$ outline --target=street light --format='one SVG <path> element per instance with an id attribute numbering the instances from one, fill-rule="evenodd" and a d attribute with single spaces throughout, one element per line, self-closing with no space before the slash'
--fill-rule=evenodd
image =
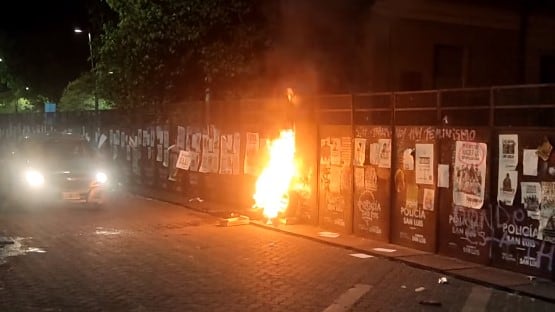
<path id="1" fill-rule="evenodd" d="M 90 57 L 91 69 L 94 79 L 94 92 L 93 92 L 95 108 L 95 113 L 98 114 L 99 106 L 99 104 L 97 94 L 97 82 L 95 70 L 95 66 L 93 53 L 92 40 L 90 31 L 87 32 L 88 36 L 89 51 Z M 76 27 L 73 32 L 78 34 L 83 33 L 82 29 L 78 27 Z"/>

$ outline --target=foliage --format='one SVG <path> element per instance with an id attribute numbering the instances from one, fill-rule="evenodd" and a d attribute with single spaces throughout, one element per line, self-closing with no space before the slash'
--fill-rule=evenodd
<path id="1" fill-rule="evenodd" d="M 95 83 L 93 74 L 89 72 L 83 74 L 75 80 L 69 83 L 64 90 L 59 102 L 58 110 L 63 111 L 88 110 L 95 110 L 95 98 L 94 94 L 95 90 Z M 98 99 L 99 105 L 99 109 L 103 110 L 112 108 L 113 104 L 101 98 Z"/>
<path id="2" fill-rule="evenodd" d="M 177 98 L 199 98 L 203 95 L 206 83 L 210 83 L 220 95 L 231 92 L 253 72 L 255 55 L 265 45 L 265 30 L 257 12 L 259 1 L 253 0 L 160 0 L 156 1 L 144 0 L 107 0 L 110 9 L 117 13 L 117 21 L 112 23 L 106 22 L 95 52 L 98 56 L 96 71 L 99 83 L 99 91 L 102 95 L 125 108 L 158 107 Z"/>

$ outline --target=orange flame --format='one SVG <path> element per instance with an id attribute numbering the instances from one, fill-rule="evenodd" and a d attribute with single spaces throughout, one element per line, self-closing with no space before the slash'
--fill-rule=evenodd
<path id="1" fill-rule="evenodd" d="M 271 142 L 268 147 L 269 151 L 269 162 L 263 170 L 256 183 L 256 190 L 253 198 L 255 202 L 254 207 L 263 209 L 263 215 L 269 219 L 273 219 L 286 210 L 289 204 L 289 191 L 293 180 L 297 173 L 297 169 L 295 163 L 295 135 L 294 130 L 281 130 L 280 137 Z"/>

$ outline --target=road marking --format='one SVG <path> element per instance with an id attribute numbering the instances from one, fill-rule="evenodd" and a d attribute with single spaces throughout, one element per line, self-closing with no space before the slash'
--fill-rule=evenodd
<path id="1" fill-rule="evenodd" d="M 471 312 L 486 311 L 486 308 L 492 293 L 492 289 L 480 286 L 474 286 L 471 291 L 463 307 L 462 312 Z"/>
<path id="2" fill-rule="evenodd" d="M 335 300 L 334 303 L 327 307 L 323 312 L 340 312 L 347 311 L 365 294 L 371 289 L 371 285 L 358 284 L 348 290 Z"/>

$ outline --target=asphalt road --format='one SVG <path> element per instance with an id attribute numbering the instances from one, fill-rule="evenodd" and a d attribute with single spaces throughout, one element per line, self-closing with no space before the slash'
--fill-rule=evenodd
<path id="1" fill-rule="evenodd" d="M 97 210 L 80 207 L 36 207 L 26 210 L 0 208 L 0 237 L 12 244 L 0 243 L 0 311 L 429 311 L 555 311 L 555 305 L 525 297 L 450 278 L 447 284 L 437 284 L 441 275 L 379 258 L 359 258 L 352 256 L 352 251 L 254 226 L 218 227 L 216 219 L 181 207 L 129 195 L 121 194 L 114 197 L 106 207 Z"/>

